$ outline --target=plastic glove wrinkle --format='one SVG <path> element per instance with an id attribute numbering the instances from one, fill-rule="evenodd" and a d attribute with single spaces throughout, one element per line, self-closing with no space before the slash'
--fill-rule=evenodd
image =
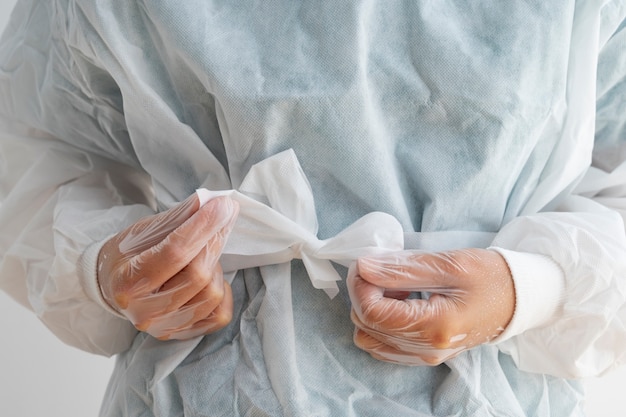
<path id="1" fill-rule="evenodd" d="M 409 251 L 368 259 L 360 259 L 350 270 L 348 276 L 348 287 L 353 305 L 352 319 L 356 327 L 355 343 L 376 358 L 407 364 L 423 363 L 438 364 L 462 351 L 491 340 L 499 335 L 512 316 L 515 302 L 515 295 L 511 276 L 505 261 L 500 255 L 486 249 L 467 249 L 437 253 Z M 430 294 L 425 299 L 413 299 L 407 298 L 411 291 Z"/>

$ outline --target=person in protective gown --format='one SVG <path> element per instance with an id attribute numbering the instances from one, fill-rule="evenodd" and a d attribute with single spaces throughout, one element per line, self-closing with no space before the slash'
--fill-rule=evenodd
<path id="1" fill-rule="evenodd" d="M 101 416 L 582 416 L 581 378 L 601 374 L 625 361 L 626 335 L 626 1 L 513 2 L 473 5 L 462 2 L 398 1 L 205 1 L 19 0 L 0 44 L 1 185 L 0 228 L 0 286 L 36 314 L 63 342 L 86 351 L 118 358 L 101 408 Z"/>

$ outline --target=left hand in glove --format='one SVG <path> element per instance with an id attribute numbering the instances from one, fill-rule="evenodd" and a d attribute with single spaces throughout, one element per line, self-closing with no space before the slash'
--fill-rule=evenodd
<path id="1" fill-rule="evenodd" d="M 379 257 L 361 258 L 351 267 L 347 282 L 352 305 L 352 320 L 356 326 L 354 340 L 356 345 L 378 359 L 390 362 L 411 365 L 437 365 L 467 349 L 492 340 L 500 334 L 511 320 L 515 306 L 515 292 L 513 280 L 506 262 L 499 253 L 486 249 L 466 249 L 436 253 L 405 251 Z M 414 298 L 409 295 L 416 292 L 421 293 L 422 298 Z"/>

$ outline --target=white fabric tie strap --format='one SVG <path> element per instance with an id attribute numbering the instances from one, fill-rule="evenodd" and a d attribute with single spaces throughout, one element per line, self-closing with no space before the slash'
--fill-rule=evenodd
<path id="1" fill-rule="evenodd" d="M 238 190 L 212 191 L 205 189 L 197 190 L 201 205 L 218 196 L 228 195 L 239 203 L 240 213 L 224 249 L 220 262 L 225 273 L 247 268 L 284 263 L 296 259 L 302 259 L 314 288 L 323 289 L 332 299 L 338 292 L 337 282 L 341 278 L 330 261 L 346 266 L 358 258 L 404 249 L 404 236 L 402 226 L 393 216 L 380 212 L 372 212 L 362 217 L 332 238 L 321 240 L 317 238 L 318 224 L 311 187 L 300 166 L 294 152 L 290 149 L 260 162 L 252 167 Z"/>

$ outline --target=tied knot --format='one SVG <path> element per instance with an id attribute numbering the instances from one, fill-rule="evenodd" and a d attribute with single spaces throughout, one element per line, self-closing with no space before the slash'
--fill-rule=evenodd
<path id="1" fill-rule="evenodd" d="M 335 236 L 324 240 L 317 239 L 318 224 L 311 187 L 292 150 L 287 150 L 260 162 L 252 167 L 238 190 L 212 191 L 200 188 L 197 192 L 202 204 L 217 196 L 228 195 L 239 203 L 240 208 L 239 215 L 220 259 L 224 272 L 248 268 L 282 263 L 301 258 L 314 288 L 323 289 L 332 298 L 338 293 L 337 281 L 342 279 L 330 261 L 346 266 L 361 257 L 402 250 L 404 246 L 404 235 L 401 225 L 393 216 L 380 212 L 372 212 L 360 218 Z"/>
<path id="2" fill-rule="evenodd" d="M 317 257 L 318 252 L 324 245 L 324 241 L 318 239 L 313 235 L 311 235 L 311 238 L 304 241 L 295 243 L 290 246 L 291 251 L 291 255 L 293 259 L 302 259 L 305 257 Z"/>

